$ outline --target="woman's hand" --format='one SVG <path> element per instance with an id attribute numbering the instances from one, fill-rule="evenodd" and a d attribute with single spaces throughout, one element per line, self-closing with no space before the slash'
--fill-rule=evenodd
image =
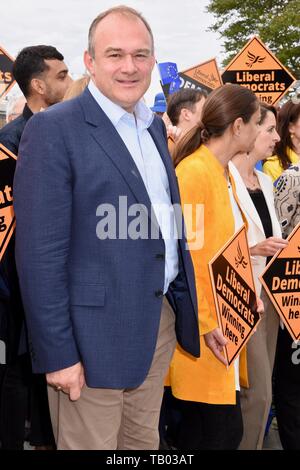
<path id="1" fill-rule="evenodd" d="M 270 237 L 265 240 L 261 242 L 250 248 L 250 252 L 251 256 L 263 256 L 268 257 L 273 256 L 280 250 L 284 248 L 288 245 L 288 241 L 281 238 L 274 237 Z"/>
<path id="2" fill-rule="evenodd" d="M 217 359 L 225 365 L 227 366 L 228 364 L 226 359 L 224 355 L 223 354 L 223 349 L 225 345 L 226 345 L 228 341 L 223 335 L 220 328 L 217 328 L 204 335 L 204 339 L 207 347 L 210 349 Z"/>

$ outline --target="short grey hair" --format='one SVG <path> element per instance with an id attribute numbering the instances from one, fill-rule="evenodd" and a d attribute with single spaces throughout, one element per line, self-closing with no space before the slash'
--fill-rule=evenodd
<path id="1" fill-rule="evenodd" d="M 94 39 L 95 31 L 99 23 L 106 17 L 111 14 L 120 14 L 126 16 L 134 16 L 141 20 L 144 24 L 149 33 L 151 38 L 152 48 L 152 52 L 154 52 L 154 39 L 152 31 L 150 26 L 146 19 L 138 11 L 133 8 L 122 5 L 108 9 L 97 16 L 93 21 L 89 29 L 88 40 L 88 51 L 91 57 L 95 58 L 95 50 Z"/>

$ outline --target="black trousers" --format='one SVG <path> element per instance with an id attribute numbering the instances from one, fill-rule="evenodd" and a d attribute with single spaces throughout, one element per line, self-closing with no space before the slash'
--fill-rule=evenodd
<path id="1" fill-rule="evenodd" d="M 51 446 L 54 448 L 55 444 L 50 417 L 47 393 L 46 381 L 44 375 L 38 374 L 32 374 L 30 361 L 28 353 L 18 357 L 14 363 L 9 365 L 0 365 L 0 437 L 1 449 L 6 450 L 23 450 L 25 437 L 33 446 Z M 25 422 L 27 419 L 30 423 L 30 428 L 29 435 L 25 436 Z"/>
<path id="2" fill-rule="evenodd" d="M 161 408 L 159 425 L 160 443 L 161 449 L 168 449 L 177 448 L 177 438 L 181 421 L 181 407 L 182 401 L 176 398 L 172 394 L 171 387 L 167 385 L 164 389 L 164 393 Z"/>
<path id="3" fill-rule="evenodd" d="M 29 393 L 31 369 L 27 354 L 18 357 L 15 363 L 11 365 L 0 365 L 0 380 L 1 384 L 0 389 L 0 434 L 1 448 L 7 450 L 22 450 L 25 436 L 25 422 L 29 414 Z"/>
<path id="4" fill-rule="evenodd" d="M 236 450 L 241 442 L 243 431 L 243 424 L 240 403 L 240 399 L 239 392 L 237 392 L 236 401 L 236 405 L 216 405 L 186 401 L 182 401 L 181 408 L 181 421 L 178 434 L 178 450 Z"/>
<path id="5" fill-rule="evenodd" d="M 30 392 L 30 432 L 28 438 L 28 440 L 32 446 L 47 446 L 55 449 L 55 441 L 53 433 L 48 401 L 47 386 L 46 379 L 44 374 L 32 374 L 32 378 Z"/>
<path id="6" fill-rule="evenodd" d="M 300 344 L 296 345 L 285 327 L 283 331 L 280 327 L 278 336 L 274 372 L 274 401 L 280 438 L 282 445 L 285 450 L 300 450 Z"/>

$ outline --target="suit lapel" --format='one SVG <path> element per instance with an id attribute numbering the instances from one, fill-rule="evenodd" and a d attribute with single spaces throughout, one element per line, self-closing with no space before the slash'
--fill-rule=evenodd
<path id="1" fill-rule="evenodd" d="M 150 208 L 151 203 L 145 186 L 142 178 L 136 165 L 127 148 L 114 127 L 110 122 L 103 121 L 102 125 L 92 130 L 92 135 L 97 142 L 101 147 L 121 174 L 131 190 L 138 202 L 143 204 L 148 208 Z"/>
<path id="2" fill-rule="evenodd" d="M 156 129 L 155 120 L 154 121 L 148 130 L 160 154 L 166 170 L 168 178 L 171 200 L 172 205 L 177 204 L 180 208 L 180 210 L 174 209 L 174 215 L 175 219 L 179 236 L 179 243 L 183 249 L 185 245 L 185 241 L 181 235 L 181 234 L 185 234 L 184 221 L 182 215 L 182 211 L 179 191 L 177 179 L 172 160 L 168 151 L 166 143 L 162 140 L 161 131 L 159 133 Z"/>
<path id="3" fill-rule="evenodd" d="M 179 203 L 180 199 L 177 181 L 176 175 L 174 169 L 173 163 L 170 156 L 169 152 L 167 151 L 167 147 L 165 143 L 162 139 L 162 133 L 157 131 L 155 124 L 155 120 L 148 130 L 159 152 L 165 167 L 167 173 L 171 195 L 172 203 Z"/>
<path id="4" fill-rule="evenodd" d="M 86 122 L 92 124 L 91 131 L 91 135 L 109 158 L 120 173 L 138 202 L 145 205 L 149 211 L 151 207 L 151 203 L 145 186 L 137 167 L 126 146 L 109 119 L 96 102 L 87 89 L 81 96 L 81 100 Z"/>

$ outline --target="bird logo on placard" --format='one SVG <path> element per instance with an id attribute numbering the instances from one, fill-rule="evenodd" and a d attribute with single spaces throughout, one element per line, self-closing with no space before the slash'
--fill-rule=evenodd
<path id="1" fill-rule="evenodd" d="M 238 244 L 237 253 L 237 257 L 235 257 L 235 264 L 237 268 L 241 265 L 244 269 L 247 267 L 248 263 L 245 259 L 244 254 L 243 256 L 242 252 L 239 242 Z"/>
<path id="2" fill-rule="evenodd" d="M 249 50 L 247 53 L 248 58 L 248 62 L 246 62 L 246 65 L 250 68 L 256 63 L 262 63 L 266 59 L 266 55 L 265 57 L 262 57 L 258 55 L 252 54 Z"/>

